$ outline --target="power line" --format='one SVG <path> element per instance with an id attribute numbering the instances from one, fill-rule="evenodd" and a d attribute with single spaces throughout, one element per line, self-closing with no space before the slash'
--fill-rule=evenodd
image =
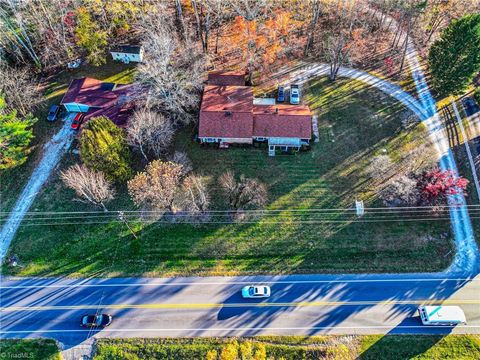
<path id="1" fill-rule="evenodd" d="M 212 222 L 208 221 L 182 221 L 178 222 L 164 221 L 155 221 L 156 224 L 178 225 L 182 224 L 193 225 L 212 225 L 216 224 L 220 225 L 233 224 L 255 224 L 268 225 L 289 223 L 290 224 L 310 224 L 335 223 L 377 223 L 400 222 L 412 222 L 435 221 L 451 221 L 450 217 L 443 218 L 422 218 L 392 219 L 357 219 L 347 220 L 349 219 L 341 220 L 308 220 L 292 221 L 290 220 L 280 221 L 216 221 Z M 112 219 L 111 221 L 93 222 L 87 222 L 79 224 L 78 222 L 64 222 L 42 223 L 19 224 L 20 227 L 41 226 L 48 226 L 81 225 L 85 226 L 90 225 L 120 223 L 120 221 Z M 473 217 L 470 219 L 480 219 L 480 217 Z"/>
<path id="2" fill-rule="evenodd" d="M 453 205 L 429 206 L 390 207 L 365 207 L 366 212 L 381 210 L 392 212 L 398 211 L 421 210 L 429 211 L 443 209 L 445 210 L 466 208 L 471 209 L 480 209 L 480 205 L 455 204 Z M 350 208 L 314 208 L 302 209 L 298 208 L 294 209 L 257 209 L 239 210 L 239 212 L 246 213 L 257 213 L 280 212 L 328 212 L 343 211 L 341 212 L 349 211 L 354 212 L 356 211 L 354 207 Z M 32 214 L 34 215 L 41 214 L 105 214 L 105 211 L 39 211 L 37 212 L 21 212 L 26 215 Z M 144 214 L 151 213 L 162 213 L 165 211 L 159 210 L 116 210 L 121 211 L 125 214 L 136 213 Z M 224 210 L 208 210 L 203 213 L 232 213 L 237 211 L 226 209 Z M 8 216 L 15 213 L 13 212 L 0 212 L 0 216 Z M 194 213 L 187 211 L 181 211 L 184 213 Z"/>

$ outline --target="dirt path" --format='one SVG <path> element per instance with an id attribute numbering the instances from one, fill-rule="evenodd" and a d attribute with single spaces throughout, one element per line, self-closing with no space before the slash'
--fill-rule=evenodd
<path id="1" fill-rule="evenodd" d="M 63 126 L 58 133 L 54 135 L 52 139 L 44 145 L 43 152 L 43 157 L 33 171 L 29 179 L 17 201 L 7 220 L 0 231 L 0 262 L 2 262 L 8 250 L 10 244 L 23 219 L 42 187 L 48 179 L 53 170 L 59 162 L 63 155 L 70 147 L 75 136 L 75 131 L 71 129 L 71 122 L 75 114 L 69 114 Z"/>

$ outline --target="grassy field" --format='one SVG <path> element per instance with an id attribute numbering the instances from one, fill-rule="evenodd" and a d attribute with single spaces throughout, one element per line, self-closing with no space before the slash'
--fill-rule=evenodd
<path id="1" fill-rule="evenodd" d="M 0 211 L 9 211 L 14 205 L 16 199 L 29 177 L 34 167 L 40 159 L 42 154 L 42 147 L 63 125 L 63 121 L 49 122 L 45 120 L 49 109 L 52 104 L 58 104 L 66 91 L 71 80 L 87 76 L 110 82 L 125 83 L 133 82 L 134 67 L 111 61 L 102 66 L 96 67 L 86 65 L 72 71 L 65 71 L 57 74 L 56 76 L 43 80 L 42 84 L 44 96 L 44 100 L 35 113 L 38 120 L 33 129 L 35 137 L 32 144 L 34 148 L 27 161 L 24 165 L 7 171 L 2 171 L 0 179 Z"/>
<path id="2" fill-rule="evenodd" d="M 8 340 L 2 339 L 0 342 L 0 360 L 19 359 L 51 360 L 60 360 L 61 358 L 59 350 L 55 341 L 50 339 L 20 340 Z"/>
<path id="3" fill-rule="evenodd" d="M 324 359 L 399 360 L 416 359 L 433 360 L 454 359 L 458 360 L 477 359 L 480 355 L 480 337 L 476 335 L 420 336 L 407 336 L 393 335 L 387 336 L 376 335 L 372 336 L 324 336 L 302 337 L 261 337 L 232 339 L 216 338 L 162 339 L 102 339 L 98 341 L 95 360 L 120 359 L 167 359 L 184 360 L 208 359 L 207 355 L 209 351 L 212 360 L 217 359 L 228 346 L 230 350 L 236 349 L 237 357 L 229 357 L 228 359 L 242 359 L 241 354 L 257 354 L 256 359 L 260 360 L 266 358 L 259 355 L 263 350 L 267 359 L 278 360 Z M 244 355 L 243 359 L 249 359 Z"/>
<path id="4" fill-rule="evenodd" d="M 452 246 L 449 221 L 384 221 L 380 216 L 368 215 L 358 222 L 350 210 L 330 212 L 332 208 L 351 209 L 356 199 L 363 199 L 368 207 L 383 206 L 377 198 L 377 193 L 387 179 L 382 173 L 372 178 L 365 169 L 375 155 L 388 153 L 399 169 L 405 165 L 407 155 L 427 140 L 425 129 L 419 125 L 403 129 L 400 118 L 406 110 L 377 90 L 365 88 L 359 81 L 339 80 L 333 84 L 322 78 L 311 83 L 305 97 L 319 117 L 320 141 L 309 151 L 269 158 L 265 148 L 233 148 L 226 150 L 203 147 L 192 141 L 193 129 L 185 129 L 177 136 L 175 147 L 188 153 L 194 165 L 194 171 L 207 177 L 212 195 L 214 209 L 226 209 L 216 180 L 226 170 L 258 178 L 269 185 L 270 198 L 267 209 L 276 211 L 244 223 L 226 224 L 141 224 L 132 219 L 132 226 L 138 231 L 139 240 L 134 241 L 125 226 L 112 217 L 95 217 L 92 221 L 83 215 L 70 219 L 66 218 L 57 225 L 28 226 L 33 223 L 25 221 L 11 246 L 11 252 L 19 255 L 23 268 L 3 270 L 16 275 L 128 276 L 223 275 L 264 273 L 357 272 L 404 272 L 441 270 L 450 263 Z M 54 177 L 39 195 L 33 207 L 34 211 L 89 211 L 93 208 L 72 201 L 74 194 L 64 188 L 58 177 Z M 123 188 L 118 188 L 119 197 L 109 206 L 112 210 L 133 208 Z M 76 155 L 68 154 L 60 166 L 66 166 L 79 160 Z M 432 157 L 428 151 L 418 156 Z M 296 213 L 284 209 L 302 210 Z"/>

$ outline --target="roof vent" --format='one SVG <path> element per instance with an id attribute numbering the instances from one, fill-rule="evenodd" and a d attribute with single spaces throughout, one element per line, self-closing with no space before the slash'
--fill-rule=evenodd
<path id="1" fill-rule="evenodd" d="M 278 110 L 279 110 L 277 106 L 275 109 L 275 114 L 278 114 Z"/>
<path id="2" fill-rule="evenodd" d="M 225 116 L 232 116 L 232 112 L 230 111 L 225 111 Z"/>

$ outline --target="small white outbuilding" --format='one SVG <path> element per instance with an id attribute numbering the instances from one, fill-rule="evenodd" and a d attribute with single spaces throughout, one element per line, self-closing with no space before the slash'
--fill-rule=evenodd
<path id="1" fill-rule="evenodd" d="M 143 62 L 143 50 L 142 46 L 138 45 L 120 45 L 113 48 L 110 52 L 112 56 L 113 60 L 122 62 L 127 64 L 131 62 Z"/>

